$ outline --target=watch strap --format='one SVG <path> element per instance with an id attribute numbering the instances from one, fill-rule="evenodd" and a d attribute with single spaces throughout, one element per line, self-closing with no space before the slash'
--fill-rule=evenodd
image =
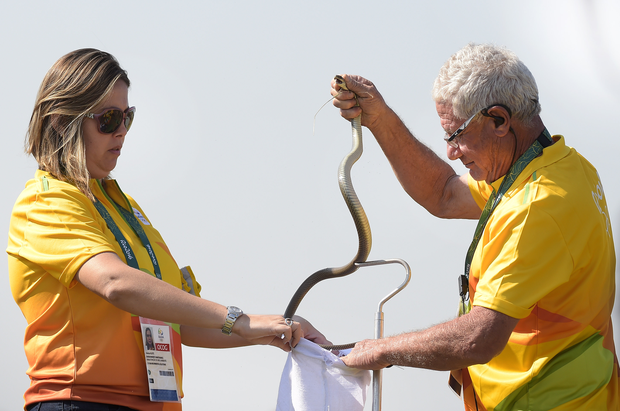
<path id="1" fill-rule="evenodd" d="M 232 329 L 236 321 L 243 313 L 243 311 L 236 307 L 232 306 L 227 307 L 228 312 L 226 317 L 225 322 L 222 328 L 222 333 L 229 336 L 232 334 Z"/>

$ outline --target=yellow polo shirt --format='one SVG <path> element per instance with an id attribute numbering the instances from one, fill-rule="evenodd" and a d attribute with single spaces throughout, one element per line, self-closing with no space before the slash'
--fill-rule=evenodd
<path id="1" fill-rule="evenodd" d="M 12 294 L 27 320 L 24 342 L 29 368 L 27 372 L 32 382 L 24 396 L 26 404 L 56 400 L 76 400 L 116 404 L 142 410 L 180 410 L 181 404 L 150 402 L 144 355 L 137 317 L 117 308 L 87 289 L 73 278 L 88 258 L 103 252 L 114 252 L 125 262 L 124 256 L 114 236 L 91 201 L 73 185 L 57 180 L 47 172 L 37 171 L 33 180 L 28 181 L 24 190 L 16 201 L 11 217 L 8 246 L 9 274 Z M 109 180 L 102 183 L 109 197 L 132 211 L 140 221 L 158 260 L 163 280 L 176 287 L 189 291 L 188 285 L 159 233 L 150 223 L 143 211 L 134 200 L 128 197 L 128 206 L 115 180 Z M 134 251 L 140 268 L 153 273 L 153 264 L 141 241 L 112 205 L 95 180 L 91 180 L 91 188 L 95 196 L 104 205 Z M 182 370 L 181 351 L 175 353 L 175 365 L 179 374 Z M 173 329 L 174 338 L 180 341 L 178 326 Z"/>
<path id="2" fill-rule="evenodd" d="M 473 258 L 470 274 L 470 294 L 473 305 L 489 308 L 520 320 L 503 351 L 488 363 L 469 367 L 469 378 L 464 378 L 466 408 L 476 409 L 471 390 L 473 384 L 479 409 L 498 410 L 619 410 L 619 369 L 614 346 L 611 319 L 615 290 L 615 254 L 610 219 L 601 181 L 594 167 L 573 149 L 566 146 L 563 136 L 554 136 L 555 144 L 547 148 L 525 168 L 490 217 Z M 469 179 L 470 191 L 482 209 L 493 189 L 497 190 L 503 178 L 490 185 Z"/>

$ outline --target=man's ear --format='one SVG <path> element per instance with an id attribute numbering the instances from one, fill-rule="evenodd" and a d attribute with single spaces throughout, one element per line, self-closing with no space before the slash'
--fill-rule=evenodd
<path id="1" fill-rule="evenodd" d="M 494 122 L 496 130 L 496 134 L 501 137 L 507 134 L 510 130 L 511 116 L 509 112 L 504 107 L 500 106 L 493 106 L 482 114 L 492 118 Z"/>

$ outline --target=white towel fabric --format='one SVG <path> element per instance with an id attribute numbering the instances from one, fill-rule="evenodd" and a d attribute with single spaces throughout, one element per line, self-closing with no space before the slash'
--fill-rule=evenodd
<path id="1" fill-rule="evenodd" d="M 350 411 L 363 410 L 366 399 L 366 394 L 371 377 L 370 371 L 348 368 L 338 356 L 303 338 L 296 347 L 289 354 L 282 373 L 278 396 L 276 411 L 338 411 L 343 410 Z"/>

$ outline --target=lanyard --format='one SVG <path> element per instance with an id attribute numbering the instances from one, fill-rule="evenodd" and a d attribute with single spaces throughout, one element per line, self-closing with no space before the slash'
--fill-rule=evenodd
<path id="1" fill-rule="evenodd" d="M 506 193 L 520 174 L 530 162 L 540 155 L 545 147 L 551 145 L 553 141 L 550 134 L 545 128 L 536 140 L 516 162 L 512 165 L 497 191 L 493 187 L 493 192 L 486 203 L 478 222 L 473 239 L 467 253 L 465 261 L 464 275 L 459 276 L 459 291 L 461 299 L 461 303 L 459 309 L 459 315 L 467 313 L 471 307 L 469 303 L 466 307 L 466 303 L 469 299 L 469 274 L 472 260 L 478 244 L 482 236 L 485 227 L 492 213 Z"/>
<path id="2" fill-rule="evenodd" d="M 146 249 L 151 259 L 153 266 L 155 275 L 158 279 L 162 280 L 161 272 L 156 255 L 153 250 L 149 240 L 141 225 L 133 213 L 118 205 L 109 197 L 100 182 L 98 182 L 102 191 L 106 197 L 129 225 L 140 239 L 143 245 Z M 112 232 L 120 246 L 128 265 L 133 268 L 140 269 L 134 252 L 125 237 L 120 230 L 107 210 L 99 200 L 95 199 L 94 204 L 100 214 Z M 125 199 L 126 203 L 130 205 L 124 194 L 117 183 L 117 187 Z"/>
<path id="3" fill-rule="evenodd" d="M 175 352 L 180 354 L 181 342 L 178 325 L 144 318 L 131 313 L 134 331 L 138 334 L 137 338 L 138 344 L 144 348 L 146 344 L 146 338 L 145 329 L 151 325 L 151 335 L 153 335 L 153 328 L 157 326 L 158 334 L 162 338 L 158 344 L 147 347 L 144 351 L 150 398 L 151 402 L 180 402 L 181 375 L 175 360 Z M 147 250 L 153 264 L 155 275 L 158 279 L 162 279 L 160 268 L 155 254 L 148 238 L 140 223 L 132 212 L 119 205 L 110 198 L 99 181 L 98 182 L 104 195 L 140 239 L 143 245 Z M 140 269 L 136 258 L 131 247 L 106 208 L 96 197 L 93 203 L 118 242 L 129 266 L 133 268 Z M 127 205 L 131 210 L 132 206 L 116 182 L 115 183 Z M 133 317 L 138 317 L 138 330 L 136 326 Z"/>

